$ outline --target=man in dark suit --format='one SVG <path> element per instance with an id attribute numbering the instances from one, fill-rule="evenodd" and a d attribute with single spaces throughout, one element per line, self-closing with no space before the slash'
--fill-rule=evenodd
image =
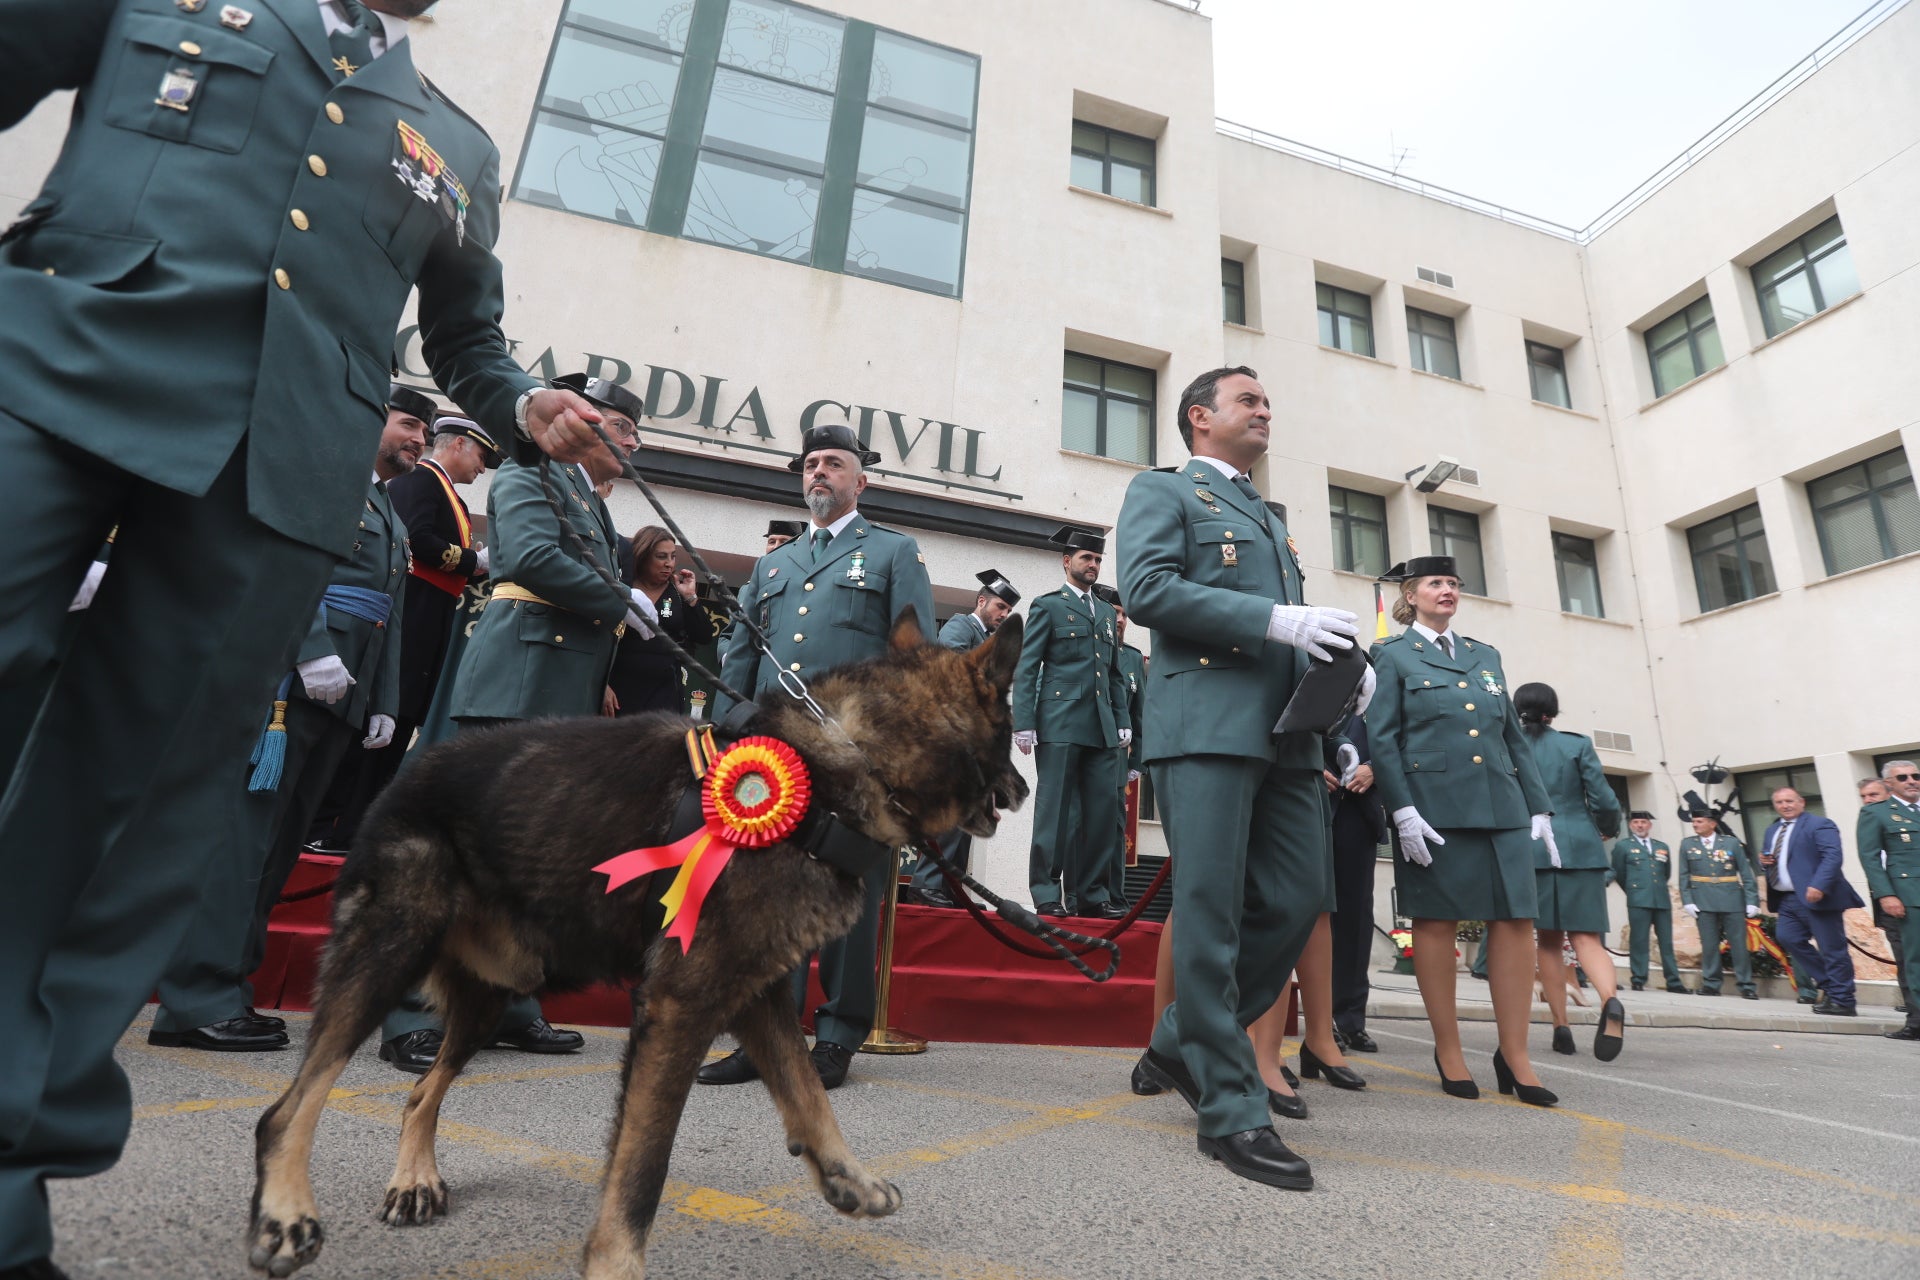
<path id="1" fill-rule="evenodd" d="M 1842 840 L 1837 826 L 1826 817 L 1805 813 L 1805 799 L 1791 787 L 1776 789 L 1771 800 L 1778 817 L 1762 839 L 1759 865 L 1768 887 L 1769 902 L 1778 913 L 1776 938 L 1825 995 L 1812 1009 L 1816 1014 L 1856 1017 L 1855 978 L 1843 921 L 1844 910 L 1866 905 L 1845 878 Z"/>
<path id="2" fill-rule="evenodd" d="M 1388 840 L 1388 824 L 1373 785 L 1373 775 L 1364 719 L 1355 714 L 1344 729 L 1344 737 L 1358 755 L 1343 785 L 1335 772 L 1331 798 L 1336 908 L 1332 918 L 1332 1003 L 1336 1037 L 1346 1050 L 1373 1053 L 1379 1049 L 1365 1029 L 1374 928 L 1374 882 L 1379 845 Z"/>
<path id="3" fill-rule="evenodd" d="M 247 6 L 148 0 L 0 0 L 0 129 L 10 128 L 55 92 L 78 91 L 62 151 L 39 193 L 0 237 L 0 505 L 16 535 L 0 568 L 0 686 L 44 673 L 89 560 L 117 524 L 115 565 L 65 650 L 0 812 L 0 1272 L 30 1265 L 56 1275 L 43 1179 L 99 1172 L 118 1158 L 132 1113 L 113 1049 L 187 929 L 238 769 L 338 560 L 346 556 L 385 415 L 392 336 L 416 283 L 425 357 L 436 382 L 501 437 L 525 428 L 524 446 L 581 458 L 595 443 L 585 402 L 536 385 L 512 360 L 499 327 L 505 292 L 497 258 L 499 154 L 488 137 L 414 70 L 406 25 L 430 0 L 248 0 Z"/>

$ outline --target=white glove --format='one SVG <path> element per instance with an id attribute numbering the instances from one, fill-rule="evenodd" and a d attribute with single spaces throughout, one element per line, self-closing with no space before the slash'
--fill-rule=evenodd
<path id="1" fill-rule="evenodd" d="M 1020 730 L 1013 733 L 1013 744 L 1024 754 L 1030 755 L 1037 743 L 1037 732 L 1033 730 Z"/>
<path id="2" fill-rule="evenodd" d="M 1684 904 L 1684 911 L 1692 918 L 1698 919 L 1699 911 L 1698 906 L 1694 904 Z"/>
<path id="3" fill-rule="evenodd" d="M 1749 905 L 1745 909 L 1746 915 L 1749 919 L 1761 916 L 1761 908 L 1756 905 Z"/>
<path id="4" fill-rule="evenodd" d="M 641 591 L 636 588 L 629 590 L 630 608 L 625 617 L 626 624 L 638 633 L 643 640 L 653 638 L 659 624 L 658 614 L 655 604 Z"/>
<path id="5" fill-rule="evenodd" d="M 1376 675 L 1370 663 L 1364 672 L 1359 694 L 1356 702 L 1354 715 L 1363 715 L 1373 698 L 1376 687 Z"/>
<path id="6" fill-rule="evenodd" d="M 296 669 L 307 697 L 318 702 L 329 704 L 339 701 L 356 682 L 339 656 L 331 654 L 298 664 Z"/>
<path id="7" fill-rule="evenodd" d="M 1336 761 L 1340 770 L 1338 784 L 1343 787 L 1352 781 L 1359 765 L 1357 749 L 1350 743 L 1341 745 L 1336 754 Z"/>
<path id="8" fill-rule="evenodd" d="M 107 566 L 105 562 L 92 561 L 81 585 L 69 606 L 69 612 L 83 610 L 89 607 L 105 574 Z"/>
<path id="9" fill-rule="evenodd" d="M 1119 745 L 1124 748 L 1130 746 L 1133 738 L 1133 731 L 1129 728 L 1122 728 L 1118 730 Z"/>
<path id="10" fill-rule="evenodd" d="M 490 571 L 490 548 L 484 545 L 476 549 L 476 575 L 487 575 Z"/>
<path id="11" fill-rule="evenodd" d="M 1531 816 L 1531 835 L 1533 839 L 1541 841 L 1545 844 L 1552 868 L 1559 869 L 1562 865 L 1552 827 L 1551 814 L 1537 814 Z"/>
<path id="12" fill-rule="evenodd" d="M 1445 840 L 1420 815 L 1416 807 L 1408 806 L 1394 811 L 1393 820 L 1398 833 L 1401 853 L 1409 861 L 1421 866 L 1431 865 L 1432 857 L 1429 845 L 1445 845 Z"/>
<path id="13" fill-rule="evenodd" d="M 1136 782 L 1141 776 L 1140 771 L 1136 770 L 1128 770 L 1126 781 L 1130 784 Z"/>
<path id="14" fill-rule="evenodd" d="M 1357 616 L 1344 610 L 1315 606 L 1274 605 L 1267 630 L 1267 638 L 1301 649 L 1311 657 L 1323 660 L 1331 660 L 1330 650 L 1352 649 L 1357 632 Z"/>
<path id="15" fill-rule="evenodd" d="M 396 728 L 395 720 L 391 716 L 376 713 L 370 717 L 367 734 L 362 743 L 363 749 L 376 750 L 384 748 L 391 744 Z"/>

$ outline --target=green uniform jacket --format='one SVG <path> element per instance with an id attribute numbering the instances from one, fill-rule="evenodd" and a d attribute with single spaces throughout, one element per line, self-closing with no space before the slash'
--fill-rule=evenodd
<path id="1" fill-rule="evenodd" d="M 364 727 L 375 713 L 394 716 L 397 708 L 403 607 L 409 555 L 406 529 L 393 508 L 385 483 L 370 484 L 348 558 L 334 569 L 329 585 L 365 588 L 385 593 L 394 601 L 387 622 L 380 626 L 340 610 L 318 609 L 298 652 L 296 663 L 337 654 L 355 681 L 344 697 L 324 708 L 356 727 Z M 291 684 L 290 697 L 305 698 L 297 675 Z"/>
<path id="2" fill-rule="evenodd" d="M 1617 830 L 1620 817 L 1619 800 L 1608 783 L 1591 742 L 1586 736 L 1549 728 L 1537 737 L 1523 732 L 1551 804 L 1553 831 L 1562 869 L 1607 869 L 1610 862 L 1598 828 Z M 1550 869 L 1552 865 L 1543 840 L 1534 842 L 1535 869 Z"/>
<path id="3" fill-rule="evenodd" d="M 1615 842 L 1611 854 L 1612 880 L 1623 888 L 1628 907 L 1671 911 L 1671 892 L 1672 860 L 1670 847 L 1662 841 L 1648 839 L 1651 849 L 1643 848 L 1636 838 L 1630 836 Z"/>
<path id="4" fill-rule="evenodd" d="M 969 652 L 983 644 L 987 638 L 974 615 L 970 612 L 953 615 L 942 627 L 937 641 L 945 647 L 961 653 Z"/>
<path id="5" fill-rule="evenodd" d="M 753 647 L 747 627 L 736 625 L 723 644 L 721 678 L 752 699 L 777 686 L 782 666 L 808 680 L 833 667 L 882 654 L 897 614 L 909 605 L 915 609 L 923 635 L 934 636 L 931 583 L 914 539 L 856 516 L 832 541 L 816 565 L 807 535 L 788 543 L 761 557 L 740 596 L 741 607 L 767 634 L 778 663 L 770 662 Z M 718 721 L 732 706 L 731 700 L 716 690 L 712 718 Z"/>
<path id="6" fill-rule="evenodd" d="M 1122 724 L 1131 726 L 1133 735 L 1128 754 L 1128 770 L 1138 770 L 1142 768 L 1144 729 L 1144 703 L 1147 685 L 1147 678 L 1144 655 L 1137 648 L 1123 644 L 1116 657 L 1116 663 L 1127 691 L 1126 717 Z"/>
<path id="7" fill-rule="evenodd" d="M 60 158 L 0 250 L 0 379 L 9 413 L 128 472 L 191 495 L 204 492 L 245 437 L 249 512 L 276 531 L 343 557 L 385 416 L 394 332 L 415 286 L 426 360 L 437 383 L 502 441 L 512 436 L 514 400 L 535 382 L 511 362 L 500 328 L 503 280 L 492 247 L 498 232 L 499 154 L 483 130 L 440 96 L 415 72 L 407 39 L 336 85 L 319 8 L 312 0 L 247 0 L 244 29 L 223 25 L 217 0 L 189 9 L 173 0 L 0 0 L 0 129 L 9 128 L 55 90 L 80 91 Z M 192 86 L 183 112 L 156 103 L 166 80 Z M 439 178 L 428 177 L 407 147 L 440 157 Z"/>
<path id="8" fill-rule="evenodd" d="M 616 575 L 616 536 L 609 513 L 578 466 L 552 463 L 548 474 L 566 507 L 568 525 L 586 546 L 585 555 L 563 534 L 543 491 L 538 468 L 507 461 L 496 472 L 486 500 L 493 547 L 490 566 L 496 594 L 508 583 L 531 592 L 546 604 L 504 599 L 497 594 L 488 601 L 461 658 L 449 714 L 454 718 L 530 719 L 540 716 L 598 715 L 617 640 L 616 632 L 630 607 L 629 598 L 610 587 L 594 566 Z"/>
<path id="9" fill-rule="evenodd" d="M 1263 759 L 1286 768 L 1320 769 L 1320 735 L 1291 733 L 1277 743 L 1271 730 L 1309 662 L 1302 652 L 1266 637 L 1274 604 L 1304 604 L 1300 570 L 1283 523 L 1205 462 L 1191 459 L 1186 466 L 1141 473 L 1130 482 L 1117 526 L 1120 591 L 1131 621 L 1154 632 L 1154 656 L 1145 707 L 1146 762 L 1207 754 L 1227 754 Z"/>
<path id="10" fill-rule="evenodd" d="M 1699 837 L 1690 835 L 1683 840 L 1678 853 L 1680 894 L 1683 905 L 1695 905 L 1702 911 L 1743 912 L 1745 906 L 1759 905 L 1754 874 L 1746 849 L 1737 838 L 1722 834 L 1716 836 L 1713 850 L 1707 850 Z M 1737 876 L 1737 884 L 1726 878 Z"/>
<path id="11" fill-rule="evenodd" d="M 1452 659 L 1411 627 L 1401 635 L 1388 637 L 1372 647 L 1377 689 L 1365 716 L 1376 781 L 1388 816 L 1411 804 L 1434 829 L 1527 828 L 1532 814 L 1550 813 L 1553 807 L 1511 703 L 1498 652 L 1491 645 L 1455 634 L 1456 656 Z"/>
<path id="12" fill-rule="evenodd" d="M 1892 798 L 1865 807 L 1860 811 L 1856 827 L 1856 846 L 1874 903 L 1885 897 L 1896 897 L 1909 907 L 1920 906 L 1920 813 Z M 1884 850 L 1885 864 L 1880 860 Z"/>
<path id="13" fill-rule="evenodd" d="M 1022 647 L 1013 682 L 1012 701 L 1014 730 L 1037 730 L 1039 741 L 1094 747 L 1118 747 L 1118 729 L 1128 727 L 1125 686 L 1115 661 L 1117 618 L 1111 606 L 1090 595 L 1083 601 L 1071 587 L 1066 586 L 1035 598 L 1028 608 Z"/>

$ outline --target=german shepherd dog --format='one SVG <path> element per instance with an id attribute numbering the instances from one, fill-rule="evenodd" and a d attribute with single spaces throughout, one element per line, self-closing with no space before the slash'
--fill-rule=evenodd
<path id="1" fill-rule="evenodd" d="M 611 982 L 635 988 L 635 1004 L 598 1214 L 583 1257 L 587 1280 L 639 1280 L 678 1124 L 695 1074 L 716 1034 L 731 1030 L 761 1073 L 784 1122 L 789 1152 L 805 1160 L 826 1202 L 851 1217 L 891 1215 L 902 1203 L 898 1188 L 866 1171 L 846 1147 L 798 1026 L 787 976 L 814 948 L 851 930 L 863 906 L 861 883 L 787 843 L 739 851 L 710 889 L 690 948 L 663 937 L 659 900 L 667 870 L 609 892 L 594 866 L 631 849 L 665 844 L 683 792 L 693 785 L 682 716 L 652 714 L 626 719 L 552 719 L 472 733 L 433 748 L 401 774 L 371 810 L 341 875 L 305 1058 L 289 1090 L 262 1115 L 256 1130 L 256 1180 L 248 1242 L 250 1265 L 278 1278 L 315 1259 L 323 1234 L 309 1175 L 314 1132 L 331 1088 L 351 1055 L 409 990 L 424 987 L 446 1023 L 440 1055 L 407 1098 L 397 1161 L 379 1216 L 392 1225 L 425 1223 L 449 1209 L 434 1150 L 437 1115 L 450 1084 L 490 1035 L 509 995 Z M 787 694 L 769 695 L 746 729 L 789 743 L 807 764 L 813 801 L 871 839 L 896 847 L 954 827 L 990 837 L 1002 809 L 1019 807 L 1029 790 L 1012 765 L 1009 691 L 1023 632 L 1011 616 L 990 641 L 966 656 L 926 642 L 910 608 L 896 619 L 884 654 L 822 675 L 810 688 L 828 727 Z"/>

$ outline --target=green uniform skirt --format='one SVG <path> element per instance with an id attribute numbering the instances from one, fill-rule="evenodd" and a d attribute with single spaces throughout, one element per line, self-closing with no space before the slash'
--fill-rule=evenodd
<path id="1" fill-rule="evenodd" d="M 1440 833 L 1446 844 L 1431 847 L 1432 864 L 1424 868 L 1402 858 L 1394 864 L 1399 914 L 1415 919 L 1484 920 L 1532 919 L 1537 911 L 1531 832 L 1525 827 L 1502 829 L 1444 829 Z"/>
<path id="2" fill-rule="evenodd" d="M 1536 894 L 1538 910 L 1535 920 L 1537 929 L 1606 935 L 1609 927 L 1605 889 L 1609 872 L 1604 868 L 1580 869 L 1548 869 L 1536 869 Z"/>

